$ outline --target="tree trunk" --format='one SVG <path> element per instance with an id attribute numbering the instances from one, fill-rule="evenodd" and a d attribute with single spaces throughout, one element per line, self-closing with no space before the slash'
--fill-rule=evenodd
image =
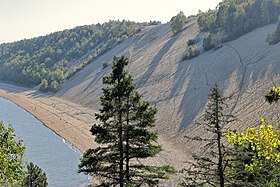
<path id="1" fill-rule="evenodd" d="M 119 145 L 118 147 L 119 147 L 120 158 L 119 163 L 119 181 L 120 187 L 123 187 L 124 185 L 124 181 L 123 164 L 124 160 L 123 156 L 124 152 L 123 147 L 123 132 L 122 115 L 122 110 L 121 97 L 118 98 L 118 103 L 119 107 L 118 108 L 119 112 L 118 121 L 119 125 L 118 126 Z M 120 77 L 118 80 L 118 85 L 120 85 Z"/>
<path id="2" fill-rule="evenodd" d="M 222 154 L 221 139 L 221 134 L 220 129 L 219 127 L 217 142 L 218 140 L 218 158 L 219 156 L 218 161 L 218 173 L 220 181 L 220 187 L 224 187 L 224 178 L 223 165 L 222 160 L 223 162 Z"/>
<path id="3" fill-rule="evenodd" d="M 128 130 L 129 132 L 128 126 L 129 128 L 129 95 L 127 98 L 127 103 L 126 118 L 126 130 L 125 134 L 126 140 L 126 148 L 125 152 L 126 158 L 126 169 L 125 174 L 127 182 L 129 182 L 130 178 L 129 173 L 129 134 Z"/>
<path id="4" fill-rule="evenodd" d="M 221 130 L 219 116 L 219 110 L 218 106 L 219 108 L 218 98 L 216 101 L 216 109 L 215 113 L 216 121 L 216 129 L 217 137 L 218 153 L 218 172 L 220 187 L 224 187 L 224 181 L 223 164 L 223 157 L 222 153 L 221 136 Z"/>

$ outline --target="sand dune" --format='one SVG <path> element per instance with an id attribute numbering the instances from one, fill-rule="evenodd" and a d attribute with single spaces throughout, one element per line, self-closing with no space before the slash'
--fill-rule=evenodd
<path id="1" fill-rule="evenodd" d="M 54 95 L 44 95 L 34 90 L 29 90 L 22 88 L 18 91 L 13 91 L 14 87 L 1 83 L 1 95 L 10 99 L 32 113 L 60 135 L 64 137 L 82 151 L 89 147 L 94 146 L 92 138 L 88 130 L 94 122 L 94 112 L 98 111 L 102 85 L 102 78 L 110 72 L 110 67 L 103 69 L 103 62 L 111 63 L 114 55 L 127 55 L 131 62 L 127 69 L 132 75 L 138 91 L 158 109 L 156 130 L 160 133 L 160 142 L 165 150 L 160 155 L 149 161 L 156 163 L 168 163 L 173 165 L 178 169 L 184 167 L 184 161 L 190 159 L 191 152 L 197 151 L 200 146 L 195 142 L 185 140 L 184 135 L 206 135 L 200 127 L 196 126 L 194 122 L 200 119 L 207 101 L 207 95 L 213 83 L 218 83 L 225 95 L 233 95 L 227 111 L 239 117 L 237 122 L 230 124 L 228 128 L 244 130 L 247 126 L 258 126 L 260 117 L 264 117 L 273 122 L 278 121 L 279 105 L 270 105 L 265 102 L 263 97 L 273 84 L 278 84 L 280 80 L 279 76 L 280 66 L 280 45 L 269 46 L 265 41 L 267 34 L 272 32 L 276 25 L 269 25 L 249 33 L 233 41 L 224 43 L 222 48 L 203 53 L 198 57 L 191 60 L 182 61 L 182 56 L 187 46 L 187 41 L 197 36 L 199 30 L 195 19 L 192 19 L 183 31 L 173 36 L 169 24 L 146 27 L 140 32 L 129 38 L 100 57 L 63 84 L 59 92 Z M 56 116 L 49 120 L 48 116 Z"/>
<path id="2" fill-rule="evenodd" d="M 103 77 L 109 73 L 110 68 L 102 69 L 102 62 L 111 62 L 114 55 L 125 55 L 129 57 L 131 62 L 128 69 L 134 78 L 138 91 L 144 95 L 145 99 L 149 101 L 158 108 L 157 120 L 158 124 L 157 129 L 164 138 L 163 142 L 167 142 L 174 147 L 174 151 L 178 150 L 188 155 L 195 145 L 191 142 L 186 142 L 183 136 L 190 133 L 199 135 L 205 133 L 193 125 L 195 121 L 199 119 L 207 102 L 207 95 L 211 87 L 214 83 L 218 83 L 226 95 L 234 94 L 232 99 L 229 104 L 229 112 L 236 115 L 239 121 L 231 125 L 231 128 L 239 128 L 244 129 L 248 126 L 255 126 L 259 124 L 258 120 L 261 116 L 271 118 L 272 110 L 275 106 L 271 106 L 265 102 L 263 96 L 268 89 L 275 83 L 279 82 L 278 78 L 279 68 L 280 44 L 273 46 L 269 46 L 265 41 L 267 34 L 272 32 L 276 25 L 270 25 L 258 29 L 243 36 L 236 40 L 230 42 L 224 43 L 222 48 L 203 53 L 198 57 L 191 60 L 182 61 L 182 56 L 187 46 L 187 41 L 195 37 L 198 33 L 198 26 L 195 20 L 190 21 L 183 31 L 174 36 L 171 31 L 169 24 L 160 25 L 146 28 L 97 59 L 74 77 L 65 83 L 62 88 L 57 94 L 57 96 L 90 107 L 98 109 L 102 86 L 101 82 Z"/>

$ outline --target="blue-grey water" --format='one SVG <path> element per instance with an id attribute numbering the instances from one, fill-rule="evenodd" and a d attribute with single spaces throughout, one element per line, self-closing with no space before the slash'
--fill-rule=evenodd
<path id="1" fill-rule="evenodd" d="M 38 120 L 32 115 L 24 110 L 13 103 L 0 97 L 0 120 L 4 122 L 6 125 L 10 123 L 13 127 L 15 129 L 15 133 L 19 138 L 23 140 L 26 147 L 25 157 L 28 162 L 32 162 L 40 167 L 46 174 L 48 179 L 49 187 L 77 187 L 82 186 L 89 182 L 87 176 L 81 174 L 77 175 L 77 170 L 81 153 L 76 149 L 71 146 L 60 137 L 52 131 L 46 127 Z"/>

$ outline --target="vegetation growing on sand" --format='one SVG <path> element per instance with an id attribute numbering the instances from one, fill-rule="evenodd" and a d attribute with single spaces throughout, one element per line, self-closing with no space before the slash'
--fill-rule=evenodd
<path id="1" fill-rule="evenodd" d="M 92 126 L 91 131 L 95 137 L 95 141 L 101 145 L 94 149 L 90 149 L 85 152 L 79 166 L 79 171 L 99 178 L 100 183 L 99 186 L 146 186 L 157 186 L 159 179 L 167 179 L 169 173 L 175 173 L 174 168 L 168 165 L 159 166 L 145 165 L 142 160 L 149 157 L 153 157 L 162 150 L 161 146 L 156 143 L 157 137 L 157 133 L 150 131 L 150 128 L 155 126 L 155 117 L 156 109 L 150 106 L 148 102 L 142 100 L 142 96 L 135 91 L 135 86 L 132 82 L 132 78 L 124 68 L 128 65 L 128 59 L 124 57 L 114 58 L 111 75 L 103 78 L 103 84 L 105 85 L 101 99 L 101 104 L 100 113 L 96 114 L 96 119 L 100 122 Z"/>
<path id="2" fill-rule="evenodd" d="M 186 17 L 183 12 L 179 12 L 177 15 L 172 17 L 170 21 L 172 32 L 175 34 L 182 30 L 183 27 L 185 26 L 187 18 Z"/>
<path id="3" fill-rule="evenodd" d="M 197 46 L 193 46 L 191 45 L 189 46 L 188 46 L 186 50 L 184 55 L 183 60 L 190 59 L 191 59 L 198 56 L 200 53 L 199 48 L 198 50 Z"/>
<path id="4" fill-rule="evenodd" d="M 209 133 L 207 137 L 187 137 L 189 139 L 197 141 L 204 142 L 206 152 L 201 156 L 193 155 L 194 163 L 190 163 L 190 168 L 184 170 L 185 175 L 184 179 L 183 186 L 202 186 L 207 185 L 224 187 L 228 183 L 229 179 L 226 173 L 229 168 L 228 161 L 229 163 L 228 153 L 223 142 L 224 137 L 223 134 L 223 127 L 233 120 L 233 116 L 225 114 L 225 97 L 223 97 L 217 84 L 215 84 L 212 89 L 208 97 L 209 101 L 205 111 L 204 119 L 204 123 L 198 124 Z"/>
<path id="5" fill-rule="evenodd" d="M 280 42 L 280 15 L 278 18 L 278 22 L 276 30 L 272 33 L 270 34 L 268 34 L 267 39 L 266 39 L 269 44 L 272 45 L 276 44 Z"/>

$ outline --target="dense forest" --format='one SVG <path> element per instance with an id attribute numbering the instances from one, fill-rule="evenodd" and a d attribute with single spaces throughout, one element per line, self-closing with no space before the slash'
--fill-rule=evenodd
<path id="1" fill-rule="evenodd" d="M 29 86 L 33 86 L 41 84 L 41 90 L 50 91 L 56 91 L 61 83 L 85 66 L 98 56 L 140 30 L 142 26 L 153 24 L 158 24 L 158 22 L 143 23 L 139 23 L 123 20 L 125 21 L 111 21 L 101 24 L 96 24 L 77 27 L 73 29 L 57 32 L 44 36 L 31 39 L 25 39 L 17 42 L 4 44 L 0 44 L 0 79 L 6 81 Z M 79 59 L 83 59 L 78 63 L 72 63 Z M 86 55 L 86 58 L 81 58 Z"/>
<path id="2" fill-rule="evenodd" d="M 202 31 L 207 31 L 212 33 L 223 32 L 225 40 L 230 40 L 235 39 L 242 35 L 251 31 L 259 27 L 272 23 L 276 22 L 278 17 L 280 14 L 280 0 L 224 0 L 213 10 L 208 10 L 206 13 L 200 12 L 199 13 L 198 23 Z"/>
<path id="3" fill-rule="evenodd" d="M 197 37 L 188 41 L 188 46 L 183 55 L 182 60 L 190 59 L 196 57 L 200 54 L 201 50 L 198 44 L 200 39 L 203 39 L 202 46 L 204 51 L 208 51 L 214 48 L 218 48 L 222 47 L 222 43 L 236 39 L 245 34 L 257 28 L 270 24 L 274 23 L 278 23 L 277 27 L 273 32 L 268 34 L 266 41 L 271 45 L 277 44 L 280 40 L 280 0 L 224 0 L 217 5 L 215 9 L 210 9 L 205 12 L 199 11 L 197 17 L 197 21 L 201 32 L 204 33 L 201 38 Z M 174 18 L 171 19 L 171 23 L 172 31 L 174 26 L 178 25 L 178 23 L 174 24 L 173 21 L 179 22 L 178 19 L 185 22 L 178 13 L 175 20 Z M 176 33 L 184 28 L 184 24 L 183 26 L 177 28 Z"/>

